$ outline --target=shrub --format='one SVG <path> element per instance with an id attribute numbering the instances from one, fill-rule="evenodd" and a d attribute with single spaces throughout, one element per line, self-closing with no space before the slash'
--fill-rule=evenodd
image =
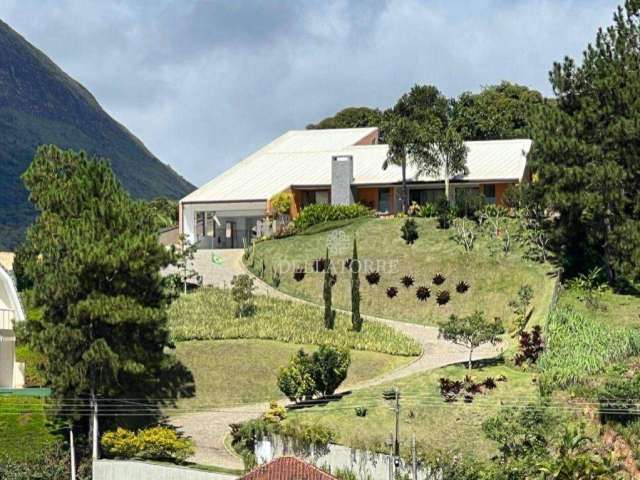
<path id="1" fill-rule="evenodd" d="M 468 291 L 470 287 L 470 286 L 467 282 L 463 281 L 459 281 L 456 286 L 456 290 L 457 292 L 462 294 Z"/>
<path id="2" fill-rule="evenodd" d="M 509 306 L 513 311 L 515 318 L 516 331 L 519 333 L 523 331 L 527 324 L 532 312 L 529 308 L 534 294 L 532 287 L 528 285 L 524 285 L 519 288 L 516 298 L 509 302 Z"/>
<path id="3" fill-rule="evenodd" d="M 436 296 L 436 300 L 437 304 L 441 306 L 446 304 L 449 302 L 450 298 L 450 294 L 448 290 L 443 290 L 438 292 Z"/>
<path id="4" fill-rule="evenodd" d="M 305 276 L 305 271 L 304 267 L 296 267 L 293 273 L 293 278 L 298 282 L 303 280 Z"/>
<path id="5" fill-rule="evenodd" d="M 311 358 L 301 349 L 296 353 L 287 366 L 281 368 L 278 374 L 277 381 L 280 391 L 292 401 L 296 401 L 312 397 L 316 392 L 316 386 L 314 378 L 314 369 Z"/>
<path id="6" fill-rule="evenodd" d="M 416 289 L 416 297 L 421 301 L 425 301 L 430 297 L 431 293 L 429 288 L 424 286 L 421 286 Z"/>
<path id="7" fill-rule="evenodd" d="M 272 268 L 272 283 L 275 288 L 278 288 L 281 282 L 281 280 L 280 271 L 274 268 Z"/>
<path id="8" fill-rule="evenodd" d="M 367 273 L 365 277 L 367 281 L 370 285 L 375 285 L 379 283 L 380 279 L 380 273 L 376 271 L 372 271 L 372 272 Z"/>
<path id="9" fill-rule="evenodd" d="M 446 281 L 446 277 L 441 273 L 437 273 L 432 279 L 433 284 L 436 285 L 441 285 Z"/>
<path id="10" fill-rule="evenodd" d="M 253 315 L 255 312 L 255 305 L 253 301 L 253 289 L 254 291 L 253 279 L 247 274 L 235 275 L 231 281 L 232 287 L 231 293 L 234 301 L 236 302 L 236 308 L 235 313 L 236 317 L 247 317 Z"/>
<path id="11" fill-rule="evenodd" d="M 136 433 L 122 428 L 104 434 L 101 441 L 102 447 L 112 456 L 120 458 L 136 458 L 154 460 L 169 460 L 183 462 L 194 452 L 193 442 L 189 439 L 182 436 L 173 428 L 158 426 L 140 430 Z"/>
<path id="12" fill-rule="evenodd" d="M 326 258 L 319 258 L 313 261 L 313 270 L 316 272 L 324 272 L 327 267 L 327 262 Z"/>
<path id="13" fill-rule="evenodd" d="M 456 196 L 454 211 L 456 216 L 460 218 L 474 218 L 475 214 L 483 209 L 485 202 L 484 195 L 478 192 L 473 192 L 462 190 Z"/>
<path id="14" fill-rule="evenodd" d="M 366 407 L 357 407 L 356 406 L 355 411 L 356 416 L 361 417 L 366 417 L 368 411 Z"/>
<path id="15" fill-rule="evenodd" d="M 435 205 L 431 203 L 426 203 L 423 205 L 418 205 L 415 212 L 415 217 L 425 218 L 429 218 L 437 216 L 437 211 Z"/>
<path id="16" fill-rule="evenodd" d="M 330 221 L 343 220 L 369 216 L 373 214 L 372 210 L 360 204 L 344 205 L 316 204 L 312 204 L 303 208 L 300 214 L 295 221 L 295 226 L 299 229 L 306 229 L 314 225 Z"/>
<path id="17" fill-rule="evenodd" d="M 640 352 L 640 336 L 636 330 L 611 326 L 594 317 L 582 315 L 569 307 L 559 307 L 550 314 L 547 322 L 545 350 L 538 360 L 538 367 L 542 372 L 540 380 L 543 390 L 550 391 L 556 388 L 565 388 L 585 382 L 589 376 L 603 372 L 611 364 L 625 359 Z"/>
<path id="18" fill-rule="evenodd" d="M 530 333 L 525 331 L 520 333 L 519 344 L 519 350 L 514 359 L 515 365 L 531 364 L 535 364 L 544 349 L 544 343 L 542 338 L 541 327 L 539 326 L 535 326 Z"/>
<path id="19" fill-rule="evenodd" d="M 336 311 L 332 307 L 332 288 L 335 281 L 332 282 L 331 265 L 329 257 L 328 249 L 327 247 L 326 256 L 322 263 L 323 269 L 325 270 L 324 275 L 323 295 L 324 307 L 324 324 L 325 328 L 332 330 L 335 326 Z"/>
<path id="20" fill-rule="evenodd" d="M 401 278 L 401 282 L 405 288 L 410 288 L 414 283 L 414 278 L 410 275 L 406 275 Z"/>
<path id="21" fill-rule="evenodd" d="M 417 225 L 414 219 L 408 218 L 405 222 L 401 229 L 401 237 L 405 240 L 406 244 L 412 244 L 419 238 L 418 229 Z"/>
<path id="22" fill-rule="evenodd" d="M 458 244 L 462 245 L 466 253 L 470 253 L 473 249 L 475 244 L 475 235 L 473 225 L 470 221 L 465 218 L 454 220 L 455 231 L 450 238 Z"/>
<path id="23" fill-rule="evenodd" d="M 613 421 L 625 424 L 633 420 L 637 419 L 638 405 L 638 400 L 640 397 L 640 374 L 635 373 L 630 379 L 624 368 L 617 368 L 613 375 L 609 377 L 598 393 L 599 413 L 603 422 Z"/>
<path id="24" fill-rule="evenodd" d="M 386 289 L 386 293 L 387 297 L 391 299 L 397 296 L 398 292 L 398 290 L 396 287 L 392 286 Z"/>
<path id="25" fill-rule="evenodd" d="M 287 415 L 286 414 L 286 409 L 282 406 L 276 401 L 271 401 L 269 405 L 269 409 L 264 413 L 263 417 L 265 421 L 272 423 L 278 423 L 285 419 Z"/>
<path id="26" fill-rule="evenodd" d="M 286 436 L 299 441 L 305 445 L 326 445 L 334 439 L 335 433 L 328 427 L 319 423 L 314 423 L 306 422 L 296 419 L 285 422 L 282 426 L 281 433 Z"/>
<path id="27" fill-rule="evenodd" d="M 333 273 L 332 272 L 329 276 L 329 280 L 330 284 L 332 287 L 336 284 L 338 279 L 337 274 Z"/>
<path id="28" fill-rule="evenodd" d="M 448 201 L 445 197 L 441 197 L 437 199 L 435 208 L 437 212 L 438 226 L 442 229 L 449 229 L 452 217 L 452 212 Z"/>
<path id="29" fill-rule="evenodd" d="M 273 210 L 277 213 L 282 215 L 284 214 L 288 214 L 290 210 L 292 202 L 292 197 L 291 193 L 287 192 L 282 192 L 273 196 L 270 200 L 270 205 Z"/>

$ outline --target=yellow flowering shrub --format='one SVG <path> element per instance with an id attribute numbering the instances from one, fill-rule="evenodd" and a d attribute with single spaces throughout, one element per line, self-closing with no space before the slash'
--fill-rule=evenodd
<path id="1" fill-rule="evenodd" d="M 174 429 L 166 427 L 158 426 L 133 432 L 123 428 L 119 428 L 115 431 L 105 433 L 102 437 L 101 444 L 110 456 L 121 458 L 135 458 L 157 460 L 172 460 L 178 462 L 182 462 L 194 452 L 193 442 L 189 439 L 182 436 Z"/>

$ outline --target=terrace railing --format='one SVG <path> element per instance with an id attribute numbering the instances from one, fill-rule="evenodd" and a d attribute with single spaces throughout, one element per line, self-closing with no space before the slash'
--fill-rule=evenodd
<path id="1" fill-rule="evenodd" d="M 11 309 L 0 308 L 0 330 L 13 330 L 14 327 L 15 311 Z"/>

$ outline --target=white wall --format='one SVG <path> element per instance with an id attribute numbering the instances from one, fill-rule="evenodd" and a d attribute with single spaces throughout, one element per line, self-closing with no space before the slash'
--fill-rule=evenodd
<path id="1" fill-rule="evenodd" d="M 211 472 L 176 466 L 159 464 L 128 460 L 98 460 L 93 462 L 92 469 L 92 476 L 93 480 L 234 480 L 237 476 Z"/>

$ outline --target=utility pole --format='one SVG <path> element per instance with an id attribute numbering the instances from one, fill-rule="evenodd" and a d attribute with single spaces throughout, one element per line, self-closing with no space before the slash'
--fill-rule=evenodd
<path id="1" fill-rule="evenodd" d="M 73 426 L 74 425 L 70 424 L 69 429 L 70 454 L 71 472 L 71 480 L 76 480 L 76 465 L 75 448 L 74 441 Z"/>
<path id="2" fill-rule="evenodd" d="M 391 434 L 390 433 L 389 445 L 390 449 L 389 458 L 388 465 L 389 463 L 389 480 L 394 480 L 394 474 L 393 476 L 394 470 L 393 466 L 394 462 L 393 454 L 394 448 L 394 444 L 393 439 Z"/>
<path id="3" fill-rule="evenodd" d="M 399 398 L 399 391 L 397 387 L 395 387 L 395 427 L 394 450 L 393 454 L 394 456 L 394 463 L 396 474 L 400 464 L 399 436 L 400 405 Z"/>
<path id="4" fill-rule="evenodd" d="M 91 417 L 92 449 L 92 456 L 93 460 L 98 460 L 98 440 L 99 436 L 98 427 L 98 405 L 96 397 L 92 391 L 91 395 L 92 409 Z"/>

